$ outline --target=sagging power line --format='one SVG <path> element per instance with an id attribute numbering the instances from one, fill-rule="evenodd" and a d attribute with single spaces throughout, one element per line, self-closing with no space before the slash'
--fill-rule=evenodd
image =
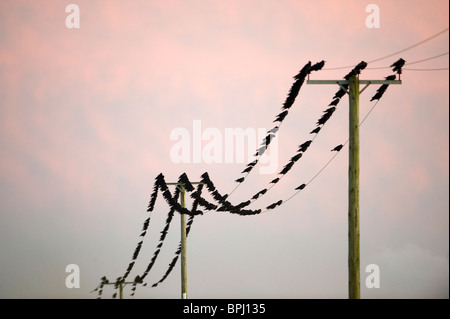
<path id="1" fill-rule="evenodd" d="M 216 187 L 206 171 L 201 177 L 196 190 L 184 172 L 175 183 L 167 183 L 163 174 L 156 176 L 147 211 L 151 213 L 154 209 L 159 192 L 170 207 L 165 226 L 162 232 L 156 249 L 150 262 L 142 275 L 137 275 L 133 282 L 125 282 L 133 268 L 143 245 L 143 239 L 139 241 L 132 256 L 132 260 L 123 275 L 117 278 L 114 284 L 115 289 L 123 289 L 123 285 L 132 283 L 132 296 L 138 285 L 147 286 L 144 280 L 153 266 L 161 250 L 175 212 L 183 216 L 189 215 L 189 220 L 185 228 L 185 237 L 189 233 L 195 216 L 200 215 L 207 211 L 227 212 L 244 216 L 255 215 L 272 210 L 282 205 L 292 198 L 307 186 L 328 165 L 347 143 L 340 144 L 333 149 L 336 153 L 328 163 L 309 182 L 301 184 L 294 189 L 298 192 L 285 200 L 278 200 L 262 209 L 247 209 L 245 208 L 262 196 L 293 168 L 295 164 L 309 148 L 320 130 L 331 117 L 335 111 L 338 104 L 343 96 L 351 91 L 351 82 L 357 80 L 361 72 L 369 64 L 363 61 L 357 65 L 341 80 L 332 82 L 339 85 L 339 89 L 334 96 L 328 108 L 317 122 L 316 127 L 310 132 L 315 137 L 300 144 L 296 152 L 277 175 L 281 175 L 271 181 L 272 186 L 263 189 L 259 191 L 249 199 L 238 204 L 232 204 L 229 200 L 229 195 L 221 193 Z M 324 65 L 324 60 L 313 65 L 309 61 L 293 79 L 297 80 L 293 84 L 280 113 L 274 121 L 280 123 L 268 132 L 263 147 L 258 150 L 256 155 L 261 155 L 269 146 L 270 142 L 286 117 L 295 100 L 303 83 L 312 71 L 320 71 Z M 386 87 L 380 88 L 372 100 L 377 100 L 376 105 L 385 92 L 389 84 L 399 84 L 401 81 L 395 81 L 395 75 L 390 75 L 384 80 L 360 81 L 366 83 L 366 87 L 371 84 L 382 84 Z M 151 287 L 155 287 L 164 281 L 173 269 L 182 252 L 183 234 L 182 239 L 173 259 L 163 277 Z M 186 209 L 183 198 L 186 191 L 194 201 L 191 209 Z M 105 275 L 96 289 L 100 297 L 104 286 L 110 284 Z M 150 221 L 150 215 L 145 221 L 139 237 L 146 237 Z M 393 64 L 394 69 L 397 74 L 401 74 L 404 61 L 400 60 Z M 241 173 L 249 173 L 258 163 L 257 159 L 247 165 L 247 168 Z M 201 192 L 204 186 L 214 202 L 207 200 Z M 168 188 L 170 184 L 178 186 L 173 194 Z M 178 203 L 179 194 L 182 194 L 182 204 Z M 308 80 L 308 84 L 314 84 L 313 80 Z M 237 181 L 240 185 L 243 181 Z"/>

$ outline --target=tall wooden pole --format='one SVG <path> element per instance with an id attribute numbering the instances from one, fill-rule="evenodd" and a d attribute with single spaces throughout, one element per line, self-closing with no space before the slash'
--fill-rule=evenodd
<path id="1" fill-rule="evenodd" d="M 181 289 L 181 299 L 187 299 L 187 282 L 186 247 L 186 214 L 180 214 L 181 218 Z M 180 187 L 181 195 L 181 205 L 184 209 L 186 207 L 185 198 L 185 187 L 183 183 L 178 187 Z"/>
<path id="2" fill-rule="evenodd" d="M 349 96 L 349 150 L 348 199 L 348 290 L 350 299 L 360 299 L 360 237 L 359 214 L 359 96 L 370 84 L 402 84 L 402 80 L 360 80 L 357 76 L 353 76 L 348 80 L 307 80 L 307 84 L 339 85 Z M 365 84 L 365 87 L 359 92 L 359 84 Z M 343 86 L 348 84 L 348 90 Z"/>
<path id="3" fill-rule="evenodd" d="M 349 299 L 360 299 L 360 237 L 359 214 L 359 78 L 353 75 L 349 81 L 349 160 L 348 183 L 348 272 L 348 277 Z"/>

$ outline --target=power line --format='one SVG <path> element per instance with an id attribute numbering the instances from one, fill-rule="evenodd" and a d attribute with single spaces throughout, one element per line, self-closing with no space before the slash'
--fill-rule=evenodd
<path id="1" fill-rule="evenodd" d="M 432 69 L 434 68 L 422 69 L 417 69 L 405 68 L 402 70 L 415 71 L 438 71 L 449 70 L 448 66 L 447 68 L 436 68 Z"/>
<path id="2" fill-rule="evenodd" d="M 403 49 L 390 54 L 373 60 L 366 62 L 368 63 L 372 63 L 380 61 L 385 59 L 399 54 L 419 46 L 449 31 L 449 28 L 447 28 L 443 30 L 419 42 L 415 44 Z M 335 70 L 346 69 L 351 67 L 353 66 L 343 66 L 345 67 L 325 68 L 322 70 Z"/>
<path id="3" fill-rule="evenodd" d="M 158 192 L 160 191 L 163 197 L 171 209 L 166 220 L 166 225 L 161 233 L 159 243 L 147 268 L 142 276 L 137 276 L 133 283 L 133 296 L 137 285 L 142 283 L 158 256 L 169 228 L 175 210 L 181 214 L 187 214 L 191 216 L 187 226 L 186 235 L 188 234 L 195 215 L 204 214 L 196 208 L 199 204 L 208 211 L 221 211 L 236 214 L 243 216 L 259 214 L 275 208 L 285 203 L 295 196 L 305 187 L 318 177 L 333 160 L 342 148 L 350 141 L 348 139 L 344 144 L 336 147 L 333 151 L 338 151 L 306 184 L 303 184 L 295 189 L 299 191 L 285 200 L 279 200 L 266 207 L 265 211 L 258 209 L 254 210 L 248 209 L 243 209 L 259 197 L 259 195 L 264 195 L 273 185 L 269 188 L 264 189 L 256 194 L 252 199 L 235 205 L 231 204 L 227 199 L 230 195 L 223 195 L 216 189 L 207 172 L 203 174 L 196 193 L 193 186 L 184 172 L 179 178 L 179 182 L 186 186 L 186 192 L 193 192 L 191 196 L 194 200 L 191 210 L 187 209 L 177 201 L 180 194 L 178 187 L 173 195 L 168 188 L 163 175 L 160 173 L 156 178 L 147 211 L 151 212 L 154 208 Z M 287 174 L 297 161 L 308 148 L 317 136 L 318 133 L 334 112 L 342 96 L 338 96 L 341 90 L 345 91 L 344 85 L 341 85 L 341 89 L 335 95 L 334 99 L 317 123 L 317 128 L 313 131 L 316 135 L 312 139 L 307 141 L 300 145 L 297 152 L 279 174 L 281 176 L 270 183 L 276 184 L 283 176 Z M 138 244 L 134 252 L 132 259 L 124 275 L 120 277 L 113 283 L 116 289 L 125 283 L 125 279 L 131 271 L 142 247 L 143 241 L 141 240 Z M 164 281 L 170 273 L 179 258 L 181 247 L 176 252 L 174 257 L 162 279 L 154 284 L 153 287 Z M 214 199 L 220 206 L 211 203 L 202 197 L 201 192 L 204 183 L 207 189 Z M 106 277 L 102 277 L 100 285 L 94 290 L 99 290 L 99 298 L 103 290 L 103 286 L 110 284 Z M 368 64 L 361 62 L 349 74 L 359 74 L 362 69 Z M 145 222 L 140 236 L 145 237 L 150 219 L 149 216 Z M 382 95 L 377 98 L 377 101 L 362 120 L 359 125 L 363 123 L 378 103 Z M 280 126 L 286 114 L 279 120 Z M 288 108 L 295 102 L 292 100 Z M 387 89 L 387 84 L 382 93 Z"/>
<path id="4" fill-rule="evenodd" d="M 331 163 L 337 156 L 340 152 L 339 150 L 337 153 L 333 155 L 317 173 L 307 182 L 303 185 L 307 186 L 315 180 Z M 368 112 L 360 122 L 360 126 L 362 125 L 377 105 L 380 100 L 377 100 Z M 282 204 L 284 204 L 294 197 L 299 194 L 304 187 L 303 188 L 299 190 L 292 195 L 286 199 L 284 200 Z M 349 140 L 348 138 L 345 143 L 341 144 L 342 145 L 341 149 L 348 144 Z M 261 213 L 265 213 L 269 210 L 266 210 Z"/>
<path id="5" fill-rule="evenodd" d="M 410 65 L 420 63 L 434 59 L 444 56 L 449 54 L 448 50 L 447 52 L 443 53 L 440 54 L 435 56 L 420 60 L 412 62 L 406 63 L 405 66 L 408 65 Z"/>
<path id="6" fill-rule="evenodd" d="M 424 62 L 441 57 L 449 54 L 448 50 L 447 52 L 427 58 L 411 62 L 407 63 L 405 63 L 405 66 Z M 368 70 L 383 69 L 388 69 L 391 67 L 389 66 L 386 66 L 382 67 L 375 67 L 367 68 Z M 406 70 L 405 68 L 402 69 Z"/>

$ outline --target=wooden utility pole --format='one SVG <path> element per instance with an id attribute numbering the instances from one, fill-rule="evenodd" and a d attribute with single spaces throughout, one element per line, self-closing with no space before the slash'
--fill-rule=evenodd
<path id="1" fill-rule="evenodd" d="M 137 282 L 119 282 L 118 286 L 119 290 L 119 299 L 123 299 L 123 288 L 128 284 L 137 284 Z M 107 283 L 103 283 L 103 285 L 115 285 L 113 286 L 117 287 L 117 284 L 113 282 L 109 282 Z"/>
<path id="2" fill-rule="evenodd" d="M 349 96 L 349 153 L 348 176 L 348 293 L 349 299 L 360 299 L 360 254 L 359 197 L 359 102 L 359 95 L 371 84 L 402 84 L 402 80 L 361 80 L 355 75 L 348 80 L 307 80 L 307 84 L 330 84 L 339 85 Z M 366 85 L 360 92 L 359 87 L 360 83 Z M 348 84 L 348 91 L 344 86 Z"/>
<path id="3" fill-rule="evenodd" d="M 181 299 L 187 299 L 187 275 L 186 252 L 186 214 L 180 214 L 181 218 L 181 274 Z M 185 188 L 184 184 L 180 184 L 181 198 L 181 205 L 184 209 L 186 207 L 185 198 Z"/>
<path id="4" fill-rule="evenodd" d="M 359 243 L 360 239 L 359 214 L 359 78 L 353 75 L 349 80 L 349 157 L 348 180 L 348 289 L 349 299 L 360 299 L 360 247 Z"/>
<path id="5" fill-rule="evenodd" d="M 119 298 L 122 299 L 123 299 L 123 288 L 124 284 L 121 282 L 119 286 Z"/>
<path id="6" fill-rule="evenodd" d="M 181 237 L 180 241 L 181 245 L 181 249 L 180 253 L 181 257 L 180 263 L 181 265 L 181 299 L 187 299 L 187 252 L 186 237 L 187 239 L 186 230 L 186 214 L 180 214 Z M 176 182 L 174 183 L 165 183 L 168 185 L 176 185 L 180 189 L 181 206 L 186 209 L 185 195 L 186 191 L 184 183 Z M 191 182 L 191 184 L 203 184 L 203 182 Z"/>

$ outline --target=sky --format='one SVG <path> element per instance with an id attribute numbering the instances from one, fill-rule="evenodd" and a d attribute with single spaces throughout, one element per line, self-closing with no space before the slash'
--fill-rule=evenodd
<path id="1" fill-rule="evenodd" d="M 271 129 L 296 75 L 307 62 L 327 61 L 323 70 L 311 74 L 311 80 L 339 80 L 361 61 L 372 61 L 359 79 L 381 79 L 393 73 L 389 66 L 400 58 L 416 63 L 405 66 L 401 85 L 391 85 L 360 128 L 360 202 L 361 298 L 449 298 L 449 155 L 448 2 L 443 0 L 385 1 L 340 0 L 150 1 L 87 0 L 65 1 L 1 1 L 0 6 L 0 298 L 96 298 L 95 290 L 103 275 L 112 280 L 124 274 L 138 242 L 156 175 L 162 172 L 168 182 L 175 182 L 184 171 L 192 181 L 199 181 L 201 173 L 208 172 L 215 185 L 224 194 L 231 192 L 248 160 L 225 162 L 225 154 L 216 163 L 192 159 L 207 147 L 215 144 L 239 153 L 244 149 L 225 143 L 227 131 L 239 129 L 255 132 Z M 304 190 L 276 209 L 251 217 L 211 211 L 195 218 L 187 242 L 188 298 L 347 298 L 348 149 L 346 145 L 335 158 Z M 246 200 L 269 184 L 303 142 L 313 137 L 309 134 L 338 89 L 337 85 L 309 85 L 305 83 L 278 133 L 277 143 L 271 150 L 277 169 L 269 175 L 255 169 L 229 198 L 234 204 Z M 311 180 L 334 155 L 330 150 L 348 139 L 348 99 L 346 95 L 303 157 L 282 180 L 249 208 L 258 209 L 295 194 L 294 188 Z M 180 239 L 180 217 L 176 214 L 146 287 L 138 287 L 134 298 L 180 298 L 180 265 L 156 288 L 149 287 L 162 277 L 174 255 Z M 142 273 L 153 255 L 169 209 L 161 195 L 152 213 L 148 231 L 130 278 Z M 172 151 L 179 141 L 170 136 L 179 131 L 188 132 L 191 159 L 186 163 L 175 162 Z M 372 84 L 360 95 L 360 118 L 364 117 L 376 103 L 369 101 L 378 87 Z M 367 288 L 367 265 L 378 265 L 380 288 Z M 73 264 L 79 267 L 79 288 L 68 288 L 66 267 Z M 370 29 L 366 22 L 375 11 L 365 11 L 369 3 L 378 5 L 379 26 Z M 71 2 L 79 7 L 79 27 L 70 28 L 75 12 L 65 9 Z M 112 298 L 113 287 L 104 287 L 103 298 Z M 124 298 L 130 298 L 130 286 L 124 287 Z M 194 139 L 196 130 L 203 134 L 204 140 Z"/>

